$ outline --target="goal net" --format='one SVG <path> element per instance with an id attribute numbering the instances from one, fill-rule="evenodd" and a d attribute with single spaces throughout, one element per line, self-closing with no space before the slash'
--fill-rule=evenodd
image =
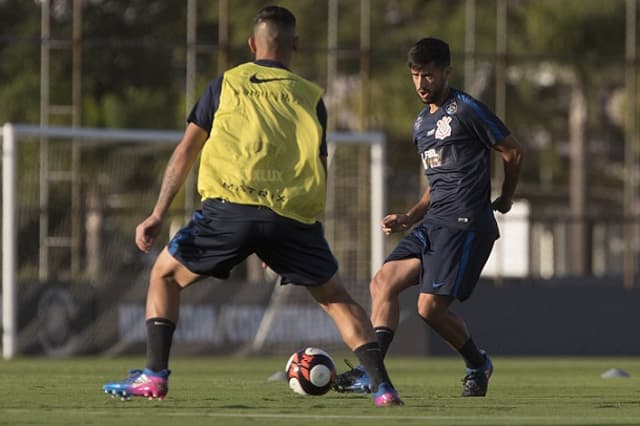
<path id="1" fill-rule="evenodd" d="M 170 235 L 182 226 L 199 203 L 193 176 L 173 204 L 153 253 L 145 255 L 136 249 L 133 238 L 136 225 L 148 214 L 156 199 L 168 158 L 183 132 L 121 129 L 70 128 L 4 124 L 2 135 L 3 208 L 2 348 L 5 359 L 17 354 L 44 353 L 49 355 L 141 353 L 145 348 L 144 303 L 150 267 Z M 329 350 L 345 347 L 330 318 L 316 306 L 303 288 L 277 285 L 277 277 L 261 269 L 259 260 L 251 258 L 236 268 L 228 281 L 210 279 L 186 289 L 182 294 L 181 313 L 172 353 L 286 352 L 307 345 L 322 345 Z M 381 133 L 335 133 L 329 133 L 329 161 L 327 209 L 321 221 L 340 266 L 341 277 L 356 300 L 369 309 L 368 281 L 383 260 L 384 242 L 378 224 L 385 211 L 384 175 L 385 139 Z"/>

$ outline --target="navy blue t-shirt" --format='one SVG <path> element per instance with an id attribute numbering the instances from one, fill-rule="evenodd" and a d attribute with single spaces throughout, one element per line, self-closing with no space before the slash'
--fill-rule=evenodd
<path id="1" fill-rule="evenodd" d="M 214 116 L 219 106 L 222 83 L 225 74 L 223 74 L 211 81 L 190 113 L 187 119 L 187 123 L 193 123 L 210 134 L 213 124 Z M 316 108 L 318 119 L 322 127 L 322 139 L 320 149 L 320 155 L 327 156 L 326 134 L 327 120 L 327 113 L 325 103 L 321 98 Z M 282 68 L 287 68 L 279 62 L 267 60 L 257 60 L 256 64 L 264 66 Z"/>
<path id="2" fill-rule="evenodd" d="M 413 140 L 420 156 L 429 182 L 431 199 L 424 221 L 464 229 L 493 233 L 497 236 L 498 231 L 491 203 L 491 163 L 492 147 L 510 134 L 505 125 L 483 104 L 464 92 L 452 88 L 448 98 L 437 111 L 431 114 L 427 105 L 419 114 L 413 126 Z"/>

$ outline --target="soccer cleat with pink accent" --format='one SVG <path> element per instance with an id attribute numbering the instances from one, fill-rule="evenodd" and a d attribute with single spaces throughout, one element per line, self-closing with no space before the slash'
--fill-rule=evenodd
<path id="1" fill-rule="evenodd" d="M 168 391 L 168 378 L 170 371 L 166 369 L 159 372 L 155 372 L 146 368 L 143 370 L 129 370 L 129 377 L 121 381 L 106 383 L 103 387 L 104 392 L 112 395 L 112 397 L 118 397 L 123 400 L 131 399 L 131 397 L 145 397 L 151 400 L 155 398 L 159 400 L 164 399 Z"/>
<path id="2" fill-rule="evenodd" d="M 401 406 L 404 405 L 397 392 L 391 384 L 387 383 L 381 383 L 378 387 L 377 391 L 373 393 L 374 404 L 379 407 Z"/>

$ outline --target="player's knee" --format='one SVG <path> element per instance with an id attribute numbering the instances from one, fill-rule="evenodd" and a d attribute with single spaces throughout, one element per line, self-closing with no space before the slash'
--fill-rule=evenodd
<path id="1" fill-rule="evenodd" d="M 173 291 L 179 292 L 182 288 L 178 283 L 176 279 L 174 274 L 164 269 L 154 267 L 151 272 L 150 277 L 150 290 L 157 289 L 166 288 Z"/>
<path id="2" fill-rule="evenodd" d="M 197 281 L 201 276 L 192 272 L 184 265 L 172 256 L 165 247 L 156 260 L 156 262 L 151 270 L 151 282 L 170 287 L 178 287 L 178 290 L 182 290 Z"/>
<path id="3" fill-rule="evenodd" d="M 446 313 L 446 309 L 440 309 L 442 308 L 435 304 L 421 304 L 419 303 L 417 307 L 418 314 L 420 318 L 424 321 L 429 324 L 437 323 Z"/>
<path id="4" fill-rule="evenodd" d="M 386 300 L 397 295 L 399 291 L 394 285 L 393 281 L 387 273 L 383 269 L 375 274 L 369 285 L 370 293 L 373 300 Z"/>
<path id="5" fill-rule="evenodd" d="M 335 276 L 330 280 L 320 286 L 312 287 L 306 287 L 316 301 L 322 305 L 329 305 L 335 303 L 353 303 L 353 299 L 342 283 L 340 279 Z"/>
<path id="6" fill-rule="evenodd" d="M 380 273 L 378 272 L 372 279 L 369 284 L 369 288 L 372 299 L 376 300 L 382 297 L 384 293 L 384 289 L 382 281 L 380 278 Z"/>
<path id="7" fill-rule="evenodd" d="M 163 252 L 158 258 L 152 268 L 150 275 L 150 284 L 151 288 L 166 287 L 172 290 L 179 291 L 190 283 L 191 279 L 181 279 L 180 276 L 181 268 L 186 269 L 168 254 Z"/>

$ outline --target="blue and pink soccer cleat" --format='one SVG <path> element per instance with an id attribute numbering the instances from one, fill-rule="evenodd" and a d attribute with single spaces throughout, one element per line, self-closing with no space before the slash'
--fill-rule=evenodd
<path id="1" fill-rule="evenodd" d="M 397 392 L 391 384 L 387 383 L 381 383 L 378 387 L 377 391 L 373 393 L 374 404 L 378 407 L 383 407 L 400 406 L 404 405 Z"/>
<path id="2" fill-rule="evenodd" d="M 337 376 L 334 385 L 334 390 L 343 393 L 372 393 L 372 386 L 370 378 L 362 365 L 355 367 L 347 360 L 344 361 L 351 369 Z M 373 394 L 374 404 L 379 407 L 399 406 L 404 405 L 397 392 L 390 383 L 381 383 Z"/>
<path id="3" fill-rule="evenodd" d="M 145 397 L 151 400 L 155 398 L 159 400 L 163 400 L 168 392 L 168 378 L 170 371 L 165 369 L 159 372 L 155 372 L 146 368 L 143 370 L 129 370 L 129 377 L 121 381 L 106 383 L 103 387 L 104 392 L 110 394 L 114 397 L 118 397 L 123 400 L 131 399 L 131 397 Z"/>

